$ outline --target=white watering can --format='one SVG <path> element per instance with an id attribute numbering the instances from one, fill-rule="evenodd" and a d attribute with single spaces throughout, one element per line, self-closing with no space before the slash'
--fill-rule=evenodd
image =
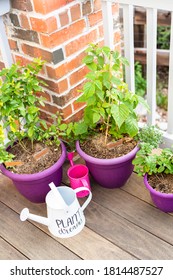
<path id="1" fill-rule="evenodd" d="M 76 194 L 81 191 L 88 191 L 88 188 L 84 187 L 81 187 L 75 190 L 69 187 L 65 186 L 61 186 L 57 187 L 51 182 L 49 185 L 51 189 L 46 196 L 47 213 L 48 217 L 43 217 L 29 213 L 29 209 L 25 208 L 21 211 L 20 218 L 22 222 L 28 219 L 38 222 L 47 226 L 49 230 L 54 236 L 62 238 L 66 238 L 71 237 L 79 233 L 83 228 L 85 224 L 85 217 L 83 211 L 89 203 L 91 201 L 92 195 L 91 191 L 89 191 L 89 195 L 87 199 L 81 207 L 79 203 Z"/>

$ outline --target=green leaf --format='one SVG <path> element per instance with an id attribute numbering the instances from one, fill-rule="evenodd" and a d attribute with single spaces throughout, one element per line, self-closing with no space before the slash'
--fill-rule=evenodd
<path id="1" fill-rule="evenodd" d="M 104 108 L 109 108 L 110 106 L 110 104 L 105 102 L 102 104 L 103 109 Z"/>
<path id="2" fill-rule="evenodd" d="M 96 73 L 90 72 L 86 74 L 86 78 L 94 81 L 96 77 L 95 74 Z"/>
<path id="3" fill-rule="evenodd" d="M 87 55 L 87 56 L 83 58 L 82 62 L 86 64 L 89 64 L 93 62 L 94 57 L 91 55 Z"/>
<path id="4" fill-rule="evenodd" d="M 110 76 L 109 72 L 103 72 L 102 75 L 103 79 L 103 83 L 107 81 L 109 81 L 110 77 Z"/>
<path id="5" fill-rule="evenodd" d="M 144 106 L 147 110 L 149 112 L 150 112 L 150 108 L 147 102 L 143 97 L 139 96 L 137 96 L 138 100 L 138 102 Z"/>
<path id="6" fill-rule="evenodd" d="M 138 123 L 136 119 L 135 119 L 133 115 L 130 115 L 126 121 L 125 120 L 126 131 L 128 132 L 129 136 L 134 137 L 138 132 Z"/>
<path id="7" fill-rule="evenodd" d="M 100 67 L 103 67 L 104 63 L 104 58 L 101 56 L 99 56 L 98 59 L 98 63 Z"/>
<path id="8" fill-rule="evenodd" d="M 26 114 L 26 118 L 29 122 L 33 122 L 34 118 L 33 114 Z"/>
<path id="9" fill-rule="evenodd" d="M 121 57 L 121 61 L 124 65 L 129 66 L 129 62 L 125 57 Z"/>
<path id="10" fill-rule="evenodd" d="M 59 127 L 59 128 L 61 131 L 65 131 L 67 128 L 67 124 L 63 123 L 65 124 L 61 124 Z"/>
<path id="11" fill-rule="evenodd" d="M 34 131 L 33 127 L 30 127 L 28 130 L 28 137 L 31 138 L 33 137 Z"/>
<path id="12" fill-rule="evenodd" d="M 87 102 L 90 97 L 95 95 L 93 95 L 95 92 L 95 85 L 93 83 L 89 82 L 88 82 L 84 85 L 83 90 L 83 95 L 82 95 L 76 100 L 79 102 Z"/>
<path id="13" fill-rule="evenodd" d="M 36 97 L 32 95 L 28 95 L 28 100 L 31 104 L 35 104 L 34 103 L 36 99 L 34 98 Z"/>
<path id="14" fill-rule="evenodd" d="M 96 87 L 102 91 L 102 83 L 98 80 L 96 80 L 95 83 Z"/>
<path id="15" fill-rule="evenodd" d="M 39 100 L 40 105 L 43 107 L 45 107 L 45 104 L 43 100 Z"/>
<path id="16" fill-rule="evenodd" d="M 111 87 L 111 83 L 108 81 L 104 81 L 104 85 L 109 91 Z"/>
<path id="17" fill-rule="evenodd" d="M 104 92 L 102 91 L 97 91 L 96 93 L 100 100 L 103 101 L 104 101 Z"/>
<path id="18" fill-rule="evenodd" d="M 96 97 L 97 96 L 93 95 L 89 97 L 87 101 L 87 105 L 88 107 L 92 105 L 95 105 L 96 101 Z"/>
<path id="19" fill-rule="evenodd" d="M 129 112 L 129 110 L 127 106 L 123 104 L 118 105 L 114 104 L 111 107 L 111 112 L 114 119 L 119 128 L 120 128 L 124 121 L 128 118 Z"/>
<path id="20" fill-rule="evenodd" d="M 34 106 L 30 106 L 28 109 L 28 113 L 31 114 L 33 114 L 39 111 L 39 109 L 38 108 Z"/>
<path id="21" fill-rule="evenodd" d="M 87 132 L 88 126 L 87 127 L 86 123 L 82 122 L 78 123 L 75 123 L 74 127 L 74 131 L 75 135 L 79 135 L 83 134 Z"/>
<path id="22" fill-rule="evenodd" d="M 110 56 L 109 55 L 111 51 L 109 47 L 107 46 L 103 46 L 102 50 L 103 48 L 103 52 L 106 56 Z"/>
<path id="23" fill-rule="evenodd" d="M 95 91 L 95 85 L 93 83 L 89 82 L 87 82 L 84 86 L 84 93 L 88 95 L 90 95 L 94 93 Z"/>
<path id="24" fill-rule="evenodd" d="M 17 108 L 19 109 L 22 116 L 23 117 L 27 116 L 26 115 L 26 110 L 23 104 L 21 105 L 19 105 L 21 106 Z"/>
<path id="25" fill-rule="evenodd" d="M 112 76 L 111 81 L 113 84 L 118 85 L 122 84 L 122 81 L 118 78 L 117 78 L 114 76 Z"/>
<path id="26" fill-rule="evenodd" d="M 90 70 L 95 71 L 97 70 L 97 65 L 93 62 L 89 64 L 87 64 L 87 66 Z"/>
<path id="27" fill-rule="evenodd" d="M 95 112 L 93 115 L 93 122 L 94 124 L 98 122 L 100 119 L 100 114 L 99 114 Z"/>

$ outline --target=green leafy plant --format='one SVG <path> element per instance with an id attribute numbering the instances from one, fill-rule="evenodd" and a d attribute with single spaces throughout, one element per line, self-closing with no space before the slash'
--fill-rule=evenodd
<path id="1" fill-rule="evenodd" d="M 158 26 L 157 31 L 157 48 L 160 49 L 169 49 L 170 45 L 170 26 Z"/>
<path id="2" fill-rule="evenodd" d="M 138 135 L 139 144 L 140 148 L 136 155 L 135 159 L 133 161 L 134 167 L 134 171 L 140 176 L 142 176 L 147 173 L 149 175 L 162 173 L 169 174 L 173 174 L 173 150 L 168 148 L 160 149 L 159 150 L 159 146 L 162 142 L 162 134 L 158 129 L 153 126 L 147 126 L 142 129 L 141 130 Z"/>
<path id="3" fill-rule="evenodd" d="M 47 146 L 48 145 L 51 145 L 56 142 L 57 146 L 60 142 L 59 138 L 60 139 L 61 137 L 66 144 L 66 147 L 68 151 L 72 151 L 75 150 L 75 140 L 77 140 L 77 133 L 75 138 L 75 128 L 77 124 L 78 123 L 69 122 L 71 123 L 63 123 L 63 121 L 61 115 L 58 113 L 54 115 L 52 115 L 53 122 L 51 126 L 47 127 L 47 129 L 41 131 L 39 141 L 46 141 Z"/>
<path id="4" fill-rule="evenodd" d="M 168 96 L 163 94 L 163 92 L 158 91 L 156 96 L 156 100 L 157 104 L 159 107 L 164 109 L 167 110 L 168 102 Z"/>
<path id="5" fill-rule="evenodd" d="M 26 138 L 30 139 L 32 143 L 39 137 L 38 132 L 38 126 L 42 124 L 44 126 L 44 122 L 40 120 L 39 115 L 40 111 L 39 106 L 40 105 L 44 106 L 43 98 L 36 95 L 36 91 L 37 92 L 43 91 L 42 86 L 47 84 L 40 80 L 37 76 L 42 67 L 45 62 L 38 59 L 34 59 L 33 63 L 29 64 L 26 66 L 21 66 L 17 63 L 12 65 L 9 69 L 5 68 L 0 72 L 0 76 L 3 78 L 0 85 L 0 120 L 2 120 L 5 128 L 7 129 L 7 136 L 10 141 L 10 145 L 14 143 L 17 139 L 20 145 L 24 148 L 22 143 L 22 139 Z"/>
<path id="6" fill-rule="evenodd" d="M 6 151 L 4 147 L 5 136 L 4 134 L 3 127 L 4 126 L 0 125 L 0 164 L 4 162 L 12 160 L 12 159 L 14 156 Z"/>
<path id="7" fill-rule="evenodd" d="M 21 148 L 27 151 L 27 149 L 23 140 L 28 139 L 30 140 L 32 148 L 34 141 L 46 142 L 50 144 L 54 143 L 59 146 L 60 142 L 59 137 L 64 136 L 66 129 L 66 124 L 63 124 L 61 118 L 57 118 L 56 130 L 54 122 L 52 125 L 48 126 L 45 121 L 40 118 L 40 106 L 44 106 L 44 98 L 39 93 L 44 91 L 45 82 L 38 77 L 38 75 L 45 62 L 38 58 L 35 58 L 32 62 L 25 66 L 21 66 L 19 63 L 14 64 L 9 68 L 5 68 L 0 71 L 0 119 L 1 123 L 0 152 L 1 162 L 10 160 L 13 157 L 6 151 L 7 145 L 13 146 L 16 140 L 21 147 Z M 5 129 L 7 133 L 8 143 L 4 145 L 4 139 L 3 132 Z"/>
<path id="8" fill-rule="evenodd" d="M 144 126 L 139 132 L 136 138 L 140 144 L 140 145 L 144 143 L 150 144 L 149 145 L 153 148 L 158 148 L 158 146 L 162 143 L 162 139 L 163 135 L 161 131 L 156 128 L 157 127 L 150 125 L 146 125 L 148 126 Z"/>
<path id="9" fill-rule="evenodd" d="M 142 65 L 137 61 L 135 64 L 135 91 L 137 95 L 144 97 L 146 93 L 146 80 L 143 75 L 142 70 Z"/>
<path id="10" fill-rule="evenodd" d="M 77 134 L 76 130 L 81 135 L 91 133 L 95 130 L 99 131 L 105 135 L 105 143 L 107 143 L 108 135 L 110 135 L 116 139 L 122 138 L 124 135 L 128 135 L 133 138 L 138 132 L 138 117 L 135 111 L 138 104 L 141 103 L 148 108 L 148 107 L 143 98 L 135 94 L 128 89 L 128 85 L 123 80 L 123 73 L 122 68 L 128 65 L 128 61 L 123 57 L 122 57 L 118 51 L 113 51 L 107 46 L 100 47 L 91 43 L 86 51 L 87 54 L 83 61 L 90 71 L 86 76 L 87 80 L 83 87 L 82 96 L 77 100 L 80 102 L 86 102 L 86 107 L 84 111 L 84 118 L 82 122 L 78 123 L 74 133 Z"/>

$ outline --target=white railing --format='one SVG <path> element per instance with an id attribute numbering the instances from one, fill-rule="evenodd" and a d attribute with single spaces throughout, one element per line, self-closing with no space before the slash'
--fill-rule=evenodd
<path id="1" fill-rule="evenodd" d="M 156 61 L 157 53 L 157 10 L 163 10 L 171 12 L 171 37 L 170 41 L 169 64 L 168 98 L 168 109 L 167 130 L 164 134 L 165 146 L 171 146 L 173 143 L 173 1 L 169 0 L 111 0 L 101 0 L 102 4 L 103 21 L 105 38 L 105 44 L 112 48 L 114 47 L 113 36 L 113 26 L 112 3 L 119 3 L 122 8 L 123 12 L 123 26 L 124 48 L 124 56 L 128 59 L 130 63 L 130 67 L 127 67 L 125 71 L 126 81 L 132 91 L 135 91 L 134 76 L 134 32 L 133 28 L 134 24 L 134 7 L 139 6 L 145 8 L 147 16 L 146 18 L 146 22 L 147 30 L 146 28 L 147 59 L 146 63 L 147 67 L 147 73 L 146 77 L 147 81 L 147 101 L 151 109 L 151 113 L 147 115 L 147 122 L 153 125 L 155 124 L 156 114 L 156 75 L 157 59 Z"/>

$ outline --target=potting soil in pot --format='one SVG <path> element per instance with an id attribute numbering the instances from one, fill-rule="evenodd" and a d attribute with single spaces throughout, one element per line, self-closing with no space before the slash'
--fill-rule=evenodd
<path id="1" fill-rule="evenodd" d="M 115 158 L 120 157 L 127 154 L 134 149 L 134 148 L 137 144 L 137 142 L 133 139 L 129 137 L 125 137 L 121 139 L 116 141 L 114 140 L 110 137 L 108 139 L 107 144 L 105 144 L 104 139 L 105 139 L 104 135 L 98 134 L 84 142 L 79 144 L 84 152 L 89 155 L 96 158 L 107 159 Z"/>
<path id="2" fill-rule="evenodd" d="M 21 162 L 23 163 L 17 167 L 16 165 L 9 169 L 11 171 L 18 174 L 32 174 L 40 172 L 48 168 L 58 161 L 57 160 L 61 157 L 61 145 L 58 147 L 54 145 L 48 146 L 45 145 L 45 143 L 34 143 L 33 151 L 31 148 L 31 144 L 29 141 L 25 140 L 23 144 L 25 148 L 24 149 L 18 144 L 9 149 L 9 152 L 15 155 L 14 161 Z"/>
<path id="3" fill-rule="evenodd" d="M 163 173 L 159 174 L 153 175 L 148 176 L 148 182 L 152 188 L 159 192 L 164 193 L 172 193 L 173 195 L 173 175 L 171 174 L 162 174 Z"/>

